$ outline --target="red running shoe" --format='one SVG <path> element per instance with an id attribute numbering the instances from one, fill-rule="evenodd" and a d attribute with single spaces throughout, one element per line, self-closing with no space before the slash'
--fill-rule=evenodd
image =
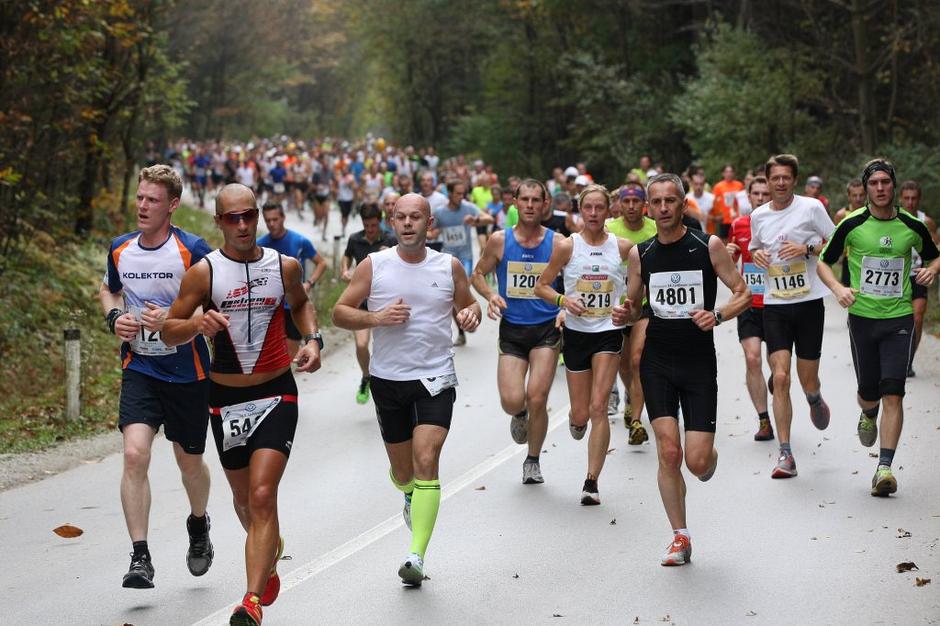
<path id="1" fill-rule="evenodd" d="M 260 600 L 262 606 L 269 606 L 273 604 L 279 595 L 280 587 L 280 579 L 277 570 L 277 565 L 283 554 L 284 550 L 284 541 L 282 536 L 279 539 L 278 549 L 270 575 Z"/>
<path id="2" fill-rule="evenodd" d="M 230 619 L 230 626 L 260 626 L 262 621 L 262 610 L 259 595 L 249 592 L 245 595 L 240 605 L 236 606 Z"/>

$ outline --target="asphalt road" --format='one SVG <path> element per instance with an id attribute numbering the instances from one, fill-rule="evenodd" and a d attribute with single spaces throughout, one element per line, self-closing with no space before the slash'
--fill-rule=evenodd
<path id="1" fill-rule="evenodd" d="M 607 464 L 599 482 L 602 506 L 580 507 L 580 490 L 586 468 L 586 439 L 575 443 L 566 431 L 567 395 L 561 368 L 550 398 L 551 427 L 542 458 L 545 485 L 521 485 L 525 447 L 513 445 L 496 395 L 496 324 L 488 321 L 456 353 L 460 382 L 454 420 L 441 465 L 443 503 L 425 565 L 429 579 L 420 590 L 403 588 L 396 573 L 410 540 L 401 520 L 401 496 L 387 480 L 387 464 L 372 406 L 353 402 L 358 375 L 350 342 L 328 354 L 321 372 L 299 376 L 300 421 L 291 459 L 280 492 L 280 516 L 289 559 L 279 564 L 283 582 L 280 600 L 265 611 L 265 624 L 584 623 L 769 624 L 940 624 L 940 482 L 936 479 L 940 430 L 936 359 L 923 363 L 908 389 L 905 429 L 895 463 L 900 491 L 889 499 L 872 498 L 867 491 L 877 460 L 857 442 L 854 381 L 843 312 L 829 299 L 822 369 L 823 392 L 834 414 L 827 432 L 812 427 L 805 401 L 796 391 L 793 446 L 800 474 L 791 480 L 770 480 L 777 445 L 752 441 L 756 421 L 744 385 L 744 365 L 732 322 L 717 329 L 720 392 L 717 445 L 721 454 L 717 475 L 707 484 L 688 479 L 688 513 L 694 553 L 690 566 L 663 569 L 658 562 L 671 534 L 657 491 L 655 446 L 628 447 L 622 421 L 616 420 Z M 214 483 L 209 505 L 216 562 L 204 577 L 191 578 L 184 563 L 186 501 L 168 442 L 156 440 L 151 471 L 153 505 L 149 540 L 156 570 L 155 590 L 121 589 L 130 549 L 119 500 L 120 454 L 89 463 L 49 479 L 0 493 L 0 587 L 8 593 L 1 624 L 223 624 L 244 591 L 243 532 L 232 511 L 230 493 L 210 441 L 207 457 Z M 62 539 L 51 531 L 66 522 L 85 530 L 79 538 Z M 896 563 L 914 561 L 920 571 L 896 573 Z M 934 579 L 924 587 L 915 587 L 915 577 Z"/>

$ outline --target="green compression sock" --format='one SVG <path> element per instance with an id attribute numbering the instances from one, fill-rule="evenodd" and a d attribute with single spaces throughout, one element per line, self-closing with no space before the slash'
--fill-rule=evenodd
<path id="1" fill-rule="evenodd" d="M 399 483 L 396 479 L 393 473 L 390 468 L 389 477 L 392 483 L 396 488 L 402 492 L 407 495 L 411 495 L 415 487 L 415 481 L 413 477 L 406 483 Z"/>
<path id="2" fill-rule="evenodd" d="M 414 481 L 414 492 L 412 497 L 411 512 L 413 533 L 410 551 L 419 555 L 423 558 L 431 537 L 440 505 L 441 494 L 439 480 L 433 480 L 427 481 L 418 479 Z"/>

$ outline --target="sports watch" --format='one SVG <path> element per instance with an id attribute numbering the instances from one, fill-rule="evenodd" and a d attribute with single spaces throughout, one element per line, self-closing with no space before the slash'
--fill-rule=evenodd
<path id="1" fill-rule="evenodd" d="M 324 349 L 324 342 L 322 336 L 320 332 L 315 332 L 315 333 L 304 335 L 304 342 L 308 343 L 311 341 L 316 341 L 320 350 Z"/>

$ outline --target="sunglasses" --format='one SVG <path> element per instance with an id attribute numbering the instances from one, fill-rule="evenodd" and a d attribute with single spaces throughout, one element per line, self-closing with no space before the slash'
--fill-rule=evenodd
<path id="1" fill-rule="evenodd" d="M 226 213 L 220 216 L 220 219 L 230 225 L 238 225 L 242 220 L 247 224 L 251 224 L 257 221 L 259 212 L 257 208 L 243 211 Z"/>

